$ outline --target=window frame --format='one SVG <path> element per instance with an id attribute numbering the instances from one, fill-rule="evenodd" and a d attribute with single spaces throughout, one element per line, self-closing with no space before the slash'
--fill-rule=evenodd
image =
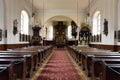
<path id="1" fill-rule="evenodd" d="M 96 11 L 93 16 L 93 25 L 92 34 L 95 35 L 100 35 L 101 33 L 101 16 L 100 11 Z"/>
<path id="2" fill-rule="evenodd" d="M 23 34 L 28 35 L 29 33 L 29 18 L 28 13 L 24 10 L 22 10 L 21 13 L 21 22 L 20 33 Z"/>

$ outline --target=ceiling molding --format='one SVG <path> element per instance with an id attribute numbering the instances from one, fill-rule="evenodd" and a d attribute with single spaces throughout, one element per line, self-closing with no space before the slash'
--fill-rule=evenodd
<path id="1" fill-rule="evenodd" d="M 77 11 L 78 10 L 68 9 L 70 10 L 66 9 L 68 10 L 62 9 L 52 9 L 50 10 L 49 8 L 48 10 L 44 10 L 44 13 L 77 13 Z M 81 13 L 86 13 L 86 10 L 79 10 L 78 12 Z M 36 10 L 37 13 L 43 13 L 43 10 Z"/>

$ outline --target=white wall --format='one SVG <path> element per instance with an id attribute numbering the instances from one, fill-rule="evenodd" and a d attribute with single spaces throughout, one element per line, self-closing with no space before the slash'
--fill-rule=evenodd
<path id="1" fill-rule="evenodd" d="M 27 2 L 26 4 L 26 0 L 4 0 L 5 4 L 5 26 L 7 30 L 7 40 L 5 44 L 16 44 L 20 43 L 19 40 L 20 25 L 21 18 L 20 20 L 21 16 L 21 11 L 24 10 L 28 13 L 29 17 L 30 18 L 32 11 L 31 13 L 31 8 L 28 4 Z M 13 34 L 13 22 L 16 18 L 18 22 L 18 34 L 14 35 Z"/>
<path id="2" fill-rule="evenodd" d="M 56 16 L 64 16 L 70 18 L 72 20 L 74 20 L 78 25 L 80 28 L 81 23 L 84 22 L 84 19 L 86 15 L 84 11 L 79 11 L 78 16 L 78 20 L 77 18 L 77 14 L 76 10 L 44 10 L 44 18 L 43 16 L 43 12 L 41 11 L 37 11 L 37 16 L 36 14 L 35 20 L 39 22 L 39 23 L 43 25 L 43 23 L 46 24 L 47 21 L 52 18 Z M 42 34 L 41 36 L 43 36 Z M 77 22 L 78 22 L 79 23 L 77 23 Z M 44 21 L 44 22 L 43 22 L 43 21 Z"/>
<path id="3" fill-rule="evenodd" d="M 0 29 L 2 29 L 2 41 L 0 41 L 0 44 L 3 44 L 4 42 L 4 2 L 3 1 L 5 0 L 0 0 Z"/>
<path id="4" fill-rule="evenodd" d="M 18 31 L 20 31 L 20 22 L 21 10 L 26 10 L 28 12 L 29 16 L 30 19 L 32 11 L 31 9 L 32 9 L 29 4 L 26 3 L 26 0 L 0 0 L 0 27 L 3 31 L 2 37 L 2 41 L 0 41 L 0 44 L 17 44 L 22 42 L 19 42 L 19 34 L 15 35 L 13 35 L 13 20 L 16 19 L 18 20 Z M 120 14 L 119 16 L 120 12 L 119 8 L 120 6 L 120 0 L 93 0 L 94 2 L 92 4 L 90 9 L 91 13 L 90 12 L 91 16 L 92 16 L 95 11 L 100 10 L 101 14 L 101 21 L 102 29 L 101 27 L 102 38 L 102 42 L 100 43 L 99 44 L 114 45 L 116 43 L 114 39 L 114 30 L 120 30 Z M 59 15 L 68 17 L 75 21 L 76 22 L 77 22 L 77 18 L 76 14 L 77 16 L 76 10 L 45 10 L 44 19 L 44 23 L 51 18 L 55 16 L 59 16 Z M 108 27 L 109 29 L 108 36 L 105 36 L 103 33 L 103 25 L 105 17 L 108 21 Z M 85 21 L 85 13 L 80 11 L 78 15 L 78 23 L 76 23 L 80 26 L 81 23 Z M 38 20 L 42 25 L 43 21 L 42 23 L 43 19 L 43 15 L 42 12 L 38 11 L 38 16 L 37 14 L 36 20 Z M 4 37 L 4 30 L 7 29 L 7 38 Z M 30 34 L 32 34 L 32 30 L 30 26 Z M 92 43 L 94 44 L 98 44 L 99 43 Z M 120 43 L 118 43 L 116 44 L 120 45 Z"/>
<path id="5" fill-rule="evenodd" d="M 117 12 L 117 29 L 115 30 L 120 30 L 120 0 L 116 0 L 118 1 Z M 117 42 L 117 45 L 120 45 L 120 42 Z M 117 40 L 116 39 L 116 41 L 117 41 Z"/>
<path id="6" fill-rule="evenodd" d="M 94 0 L 93 5 L 91 7 L 91 14 L 93 15 L 95 11 L 99 10 L 101 13 L 101 30 L 102 38 L 102 42 L 100 43 L 99 44 L 114 45 L 115 44 L 114 35 L 114 30 L 116 29 L 117 23 L 116 24 L 117 21 L 116 16 L 117 18 L 116 14 L 117 16 L 117 0 Z M 108 21 L 108 34 L 106 37 L 103 33 L 103 27 L 104 19 L 107 19 Z M 92 43 L 94 44 L 98 44 L 99 43 Z"/>

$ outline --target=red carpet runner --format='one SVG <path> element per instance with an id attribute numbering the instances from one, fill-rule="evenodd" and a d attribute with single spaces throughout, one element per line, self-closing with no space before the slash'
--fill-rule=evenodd
<path id="1" fill-rule="evenodd" d="M 75 67 L 68 56 L 65 52 L 65 50 L 56 50 L 53 54 L 48 62 L 43 69 L 39 76 L 37 80 L 82 80 L 81 76 L 79 75 L 77 69 L 76 71 Z"/>

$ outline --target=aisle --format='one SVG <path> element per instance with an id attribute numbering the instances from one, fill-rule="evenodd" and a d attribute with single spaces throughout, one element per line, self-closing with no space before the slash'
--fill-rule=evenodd
<path id="1" fill-rule="evenodd" d="M 36 80 L 82 80 L 81 75 L 80 77 L 79 73 L 75 68 L 75 67 L 72 62 L 65 50 L 55 50 L 53 54 L 45 66 L 42 71 L 39 75 L 38 79 Z"/>

